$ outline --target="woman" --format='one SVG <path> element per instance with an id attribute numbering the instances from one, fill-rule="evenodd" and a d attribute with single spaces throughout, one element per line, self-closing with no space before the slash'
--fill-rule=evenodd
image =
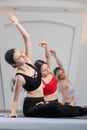
<path id="1" fill-rule="evenodd" d="M 12 67 L 17 68 L 16 78 L 15 89 L 12 103 L 12 107 L 11 114 L 5 116 L 8 117 L 17 117 L 17 113 L 16 112 L 18 99 L 21 91 L 22 87 L 26 90 L 26 93 L 23 106 L 23 112 L 25 116 L 29 116 L 44 117 L 52 117 L 56 116 L 53 111 L 55 105 L 56 108 L 56 104 L 52 104 L 52 106 L 49 104 L 44 104 L 43 89 L 42 90 L 41 77 L 41 73 L 32 65 L 31 58 L 31 44 L 29 35 L 23 27 L 19 22 L 15 15 L 9 12 L 8 17 L 18 29 L 22 35 L 24 40 L 25 46 L 25 52 L 21 52 L 20 50 L 16 49 L 12 49 L 8 50 L 5 54 L 5 60 L 8 61 L 6 62 L 12 66 Z M 50 107 L 50 111 L 49 109 Z M 48 109 L 48 113 L 47 111 Z"/>
<path id="2" fill-rule="evenodd" d="M 32 64 L 31 59 L 31 45 L 30 38 L 28 34 L 19 22 L 15 15 L 9 12 L 8 17 L 18 29 L 22 35 L 24 40 L 25 46 L 25 52 L 22 52 L 17 49 L 12 49 L 8 50 L 5 54 L 5 59 L 9 65 L 10 64 L 12 67 L 17 68 L 16 78 L 15 87 L 15 89 L 12 104 L 11 114 L 6 115 L 6 117 L 10 118 L 11 117 L 17 117 L 17 113 L 16 112 L 17 108 L 17 104 L 18 100 L 21 90 L 22 86 L 25 89 L 26 93 L 23 106 L 23 112 L 24 116 L 29 117 L 61 117 L 59 116 L 67 117 L 71 117 L 80 115 L 84 115 L 87 114 L 87 110 L 84 108 L 76 108 L 78 107 L 72 108 L 67 108 L 69 109 L 64 108 L 60 109 L 60 104 L 56 103 L 58 102 L 53 102 L 45 104 L 44 100 L 42 84 L 41 83 L 41 72 L 35 68 Z"/>
<path id="3" fill-rule="evenodd" d="M 70 80 L 67 78 L 64 68 L 56 53 L 54 50 L 50 50 L 51 55 L 55 58 L 56 62 L 59 67 L 56 67 L 54 70 L 54 74 L 56 77 L 60 82 L 60 86 L 62 94 L 62 99 L 61 103 L 64 104 L 70 105 L 74 106 L 76 103 L 74 97 L 74 87 Z"/>
<path id="4" fill-rule="evenodd" d="M 48 48 L 48 44 L 44 42 L 43 42 L 39 44 L 39 46 L 45 49 L 45 53 L 46 61 L 38 60 L 36 61 L 34 65 L 36 66 L 36 68 L 40 70 L 42 74 L 42 77 L 43 89 L 45 101 L 48 102 L 54 100 L 52 101 L 56 100 L 57 102 L 58 98 L 58 87 L 57 83 L 58 85 L 58 80 L 57 79 L 52 73 L 50 69 L 50 56 Z"/>

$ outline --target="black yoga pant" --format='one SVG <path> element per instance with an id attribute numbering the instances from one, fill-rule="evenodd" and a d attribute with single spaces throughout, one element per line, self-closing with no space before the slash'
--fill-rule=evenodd
<path id="1" fill-rule="evenodd" d="M 47 103 L 49 104 L 37 105 L 36 107 L 36 103 L 40 102 L 44 102 L 44 98 L 42 97 L 40 98 L 25 98 L 23 106 L 23 112 L 24 116 L 29 117 L 56 117 L 57 116 L 55 111 L 56 103 L 55 102 Z"/>
<path id="2" fill-rule="evenodd" d="M 69 117 L 82 116 L 86 114 L 87 113 L 85 108 L 82 108 L 78 106 L 62 105 L 62 104 L 56 101 L 50 102 L 46 104 L 36 106 L 35 104 L 41 101 L 44 101 L 43 98 L 25 98 L 23 108 L 23 112 L 26 117 L 46 117 L 44 118 L 49 117 Z"/>

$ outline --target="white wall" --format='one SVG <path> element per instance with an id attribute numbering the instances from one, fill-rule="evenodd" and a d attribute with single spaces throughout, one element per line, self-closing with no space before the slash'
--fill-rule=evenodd
<path id="1" fill-rule="evenodd" d="M 1 63 L 1 59 L 0 62 L 0 110 L 3 110 L 4 112 L 4 96 L 3 93 L 4 95 L 3 89 L 2 76 Z"/>
<path id="2" fill-rule="evenodd" d="M 87 105 L 87 14 L 84 14 L 84 18 L 83 29 L 81 39 L 80 53 L 78 67 L 76 85 L 76 99 L 79 105 L 85 105 L 83 104 Z M 78 92 L 78 96 L 77 94 Z"/>

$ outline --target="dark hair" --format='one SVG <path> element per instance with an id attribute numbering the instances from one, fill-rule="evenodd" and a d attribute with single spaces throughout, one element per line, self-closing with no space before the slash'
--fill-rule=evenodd
<path id="1" fill-rule="evenodd" d="M 43 64 L 47 64 L 45 61 L 41 60 L 36 60 L 34 64 L 34 65 L 37 69 L 41 71 L 41 68 Z"/>
<path id="2" fill-rule="evenodd" d="M 60 67 L 56 67 L 53 71 L 54 75 L 57 76 L 57 74 L 59 71 L 59 70 L 63 69 Z"/>
<path id="3" fill-rule="evenodd" d="M 13 49 L 11 49 L 6 52 L 4 57 L 7 63 L 9 63 L 11 65 L 16 63 L 13 58 L 13 56 L 15 48 Z"/>

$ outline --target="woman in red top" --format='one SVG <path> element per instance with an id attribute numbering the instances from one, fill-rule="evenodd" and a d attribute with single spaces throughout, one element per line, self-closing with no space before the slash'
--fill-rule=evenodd
<path id="1" fill-rule="evenodd" d="M 39 46 L 43 48 L 45 48 L 46 62 L 41 60 L 37 60 L 34 65 L 36 66 L 36 68 L 40 70 L 42 74 L 42 79 L 43 87 L 44 97 L 46 102 L 51 101 L 59 100 L 58 99 L 58 79 L 56 79 L 56 78 L 52 73 L 50 69 L 50 56 L 47 43 L 40 43 Z"/>

